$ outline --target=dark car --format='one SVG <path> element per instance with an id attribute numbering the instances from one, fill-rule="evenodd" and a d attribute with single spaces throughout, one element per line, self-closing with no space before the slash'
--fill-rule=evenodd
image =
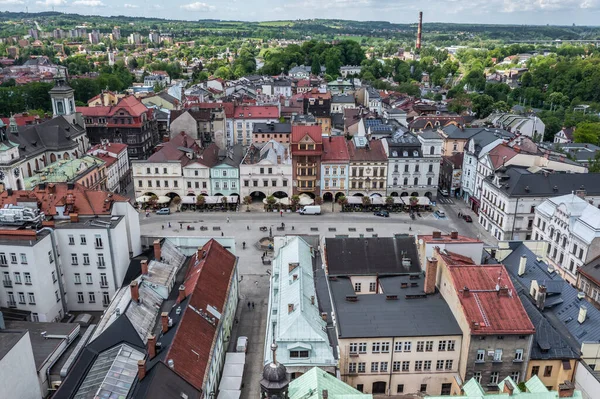
<path id="1" fill-rule="evenodd" d="M 389 212 L 386 210 L 379 210 L 381 211 L 377 211 L 373 214 L 376 216 L 387 217 L 389 217 Z"/>
<path id="2" fill-rule="evenodd" d="M 463 215 L 463 219 L 468 223 L 472 223 L 472 219 L 471 216 L 467 215 Z"/>

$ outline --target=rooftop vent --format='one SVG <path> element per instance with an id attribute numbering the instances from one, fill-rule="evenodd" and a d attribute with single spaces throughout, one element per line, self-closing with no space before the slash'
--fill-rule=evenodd
<path id="1" fill-rule="evenodd" d="M 358 301 L 358 297 L 355 295 L 347 295 L 346 297 L 346 301 L 351 302 L 356 302 Z"/>
<path id="2" fill-rule="evenodd" d="M 398 296 L 396 295 L 386 295 L 386 300 L 397 300 L 398 298 Z"/>

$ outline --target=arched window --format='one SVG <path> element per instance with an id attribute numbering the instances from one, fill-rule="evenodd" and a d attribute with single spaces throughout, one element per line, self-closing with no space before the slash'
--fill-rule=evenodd
<path id="1" fill-rule="evenodd" d="M 408 179 L 409 178 L 405 177 L 403 183 L 405 186 L 408 185 Z"/>
<path id="2" fill-rule="evenodd" d="M 435 148 L 436 147 L 432 146 L 430 148 L 430 155 L 434 155 L 435 153 Z"/>
<path id="3" fill-rule="evenodd" d="M 415 177 L 414 180 L 414 184 L 415 186 L 418 185 L 418 177 Z"/>
<path id="4" fill-rule="evenodd" d="M 62 101 L 58 101 L 57 100 L 56 105 L 57 114 L 62 115 L 60 114 L 64 114 L 64 103 L 63 105 Z"/>
<path id="5" fill-rule="evenodd" d="M 432 183 L 432 179 L 430 176 L 427 180 L 427 185 L 431 185 Z"/>
<path id="6" fill-rule="evenodd" d="M 393 180 L 393 186 L 397 186 L 398 180 L 398 178 L 394 177 Z"/>

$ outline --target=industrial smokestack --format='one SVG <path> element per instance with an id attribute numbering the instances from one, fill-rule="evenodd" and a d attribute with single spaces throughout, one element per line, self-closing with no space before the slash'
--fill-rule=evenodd
<path id="1" fill-rule="evenodd" d="M 419 12 L 419 18 L 417 35 L 416 48 L 418 50 L 422 49 L 421 48 L 422 34 L 422 25 L 423 11 Z"/>

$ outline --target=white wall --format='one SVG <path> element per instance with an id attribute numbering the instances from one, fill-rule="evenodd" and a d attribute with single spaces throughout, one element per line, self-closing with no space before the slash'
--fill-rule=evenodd
<path id="1" fill-rule="evenodd" d="M 580 362 L 578 362 L 576 367 L 574 379 L 575 379 L 575 388 L 580 391 L 581 391 L 583 399 L 595 399 L 600 391 L 600 382 L 585 365 Z"/>
<path id="2" fill-rule="evenodd" d="M 124 216 L 126 223 L 126 230 L 130 256 L 137 256 L 142 252 L 141 243 L 141 232 L 139 220 L 139 213 L 129 202 L 114 202 L 112 210 L 112 215 Z"/>
<path id="3" fill-rule="evenodd" d="M 0 386 L 2 387 L 1 398 L 38 399 L 42 397 L 39 383 L 37 375 L 29 333 L 28 331 L 18 342 L 0 361 Z"/>

